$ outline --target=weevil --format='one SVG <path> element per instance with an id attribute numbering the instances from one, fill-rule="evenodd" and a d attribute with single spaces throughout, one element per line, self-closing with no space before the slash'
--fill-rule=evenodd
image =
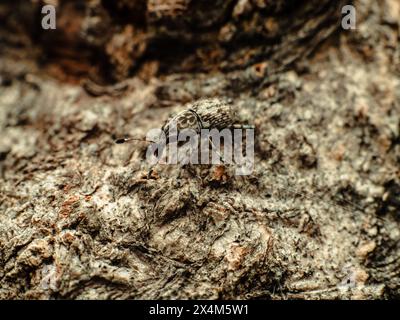
<path id="1" fill-rule="evenodd" d="M 215 98 L 211 99 L 202 99 L 188 105 L 186 109 L 169 118 L 161 129 L 161 133 L 156 141 L 133 138 L 122 138 L 115 141 L 119 144 L 131 141 L 146 141 L 154 143 L 156 147 L 157 155 L 158 160 L 162 156 L 167 145 L 171 143 L 177 143 L 177 146 L 182 146 L 185 141 L 179 141 L 178 136 L 185 130 L 189 130 L 199 136 L 203 134 L 202 130 L 213 130 L 215 129 L 220 131 L 226 129 L 253 129 L 253 126 L 240 124 L 234 108 L 229 100 L 225 100 Z M 220 148 L 215 145 L 210 135 L 207 135 L 206 137 L 214 155 L 218 157 L 220 162 L 227 163 L 225 158 L 220 152 Z M 233 158 L 231 152 L 229 158 Z M 235 164 L 237 163 L 232 159 Z"/>
<path id="2" fill-rule="evenodd" d="M 185 129 L 191 129 L 200 134 L 201 129 L 216 129 L 220 130 L 227 129 L 244 129 L 253 128 L 253 126 L 240 124 L 237 114 L 232 105 L 230 100 L 223 100 L 219 98 L 210 98 L 208 99 L 202 99 L 188 105 L 186 109 L 173 116 L 168 119 L 162 128 L 162 130 L 167 138 L 170 137 L 170 130 L 173 125 L 179 133 L 179 132 Z M 118 145 L 129 141 L 144 141 L 143 139 L 133 138 L 122 138 L 115 141 Z"/>

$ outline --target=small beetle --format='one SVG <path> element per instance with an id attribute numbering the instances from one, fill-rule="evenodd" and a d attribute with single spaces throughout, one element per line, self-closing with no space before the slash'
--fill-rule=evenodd
<path id="1" fill-rule="evenodd" d="M 202 129 L 216 129 L 220 130 L 225 129 L 233 129 L 235 128 L 240 129 L 253 128 L 253 126 L 245 125 L 241 125 L 237 123 L 237 115 L 229 101 L 216 98 L 212 98 L 206 99 L 199 100 L 192 104 L 190 104 L 188 108 L 167 120 L 162 129 L 167 138 L 170 136 L 169 132 L 173 124 L 179 134 L 179 132 L 185 129 L 191 129 L 195 131 L 199 134 Z M 123 138 L 114 141 L 119 144 L 131 141 L 143 141 L 143 139 L 129 138 Z"/>

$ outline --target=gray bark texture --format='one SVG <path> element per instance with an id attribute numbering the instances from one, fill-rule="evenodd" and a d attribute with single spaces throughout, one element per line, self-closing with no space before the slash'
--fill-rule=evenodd
<path id="1" fill-rule="evenodd" d="M 355 30 L 342 30 L 341 24 L 343 1 L 331 0 L 217 0 L 11 1 L 0 2 L 0 299 L 385 299 L 400 298 L 400 45 L 400 0 L 356 0 L 357 25 Z M 186 105 L 207 97 L 230 100 L 242 122 L 255 125 L 255 169 L 250 176 L 236 176 L 232 165 L 156 165 L 150 173 L 144 157 L 148 144 L 141 142 L 119 145 L 112 141 L 121 136 L 144 137 L 149 129 L 162 127 L 170 115 L 185 109 Z M 41 6 L 52 3 L 57 8 L 57 30 L 42 30 Z"/>

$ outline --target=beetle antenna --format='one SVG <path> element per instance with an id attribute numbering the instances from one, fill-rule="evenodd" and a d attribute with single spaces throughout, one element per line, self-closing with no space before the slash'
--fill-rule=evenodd
<path id="1" fill-rule="evenodd" d="M 144 139 L 134 138 L 118 138 L 120 139 L 116 139 L 115 142 L 117 144 L 122 144 L 133 141 L 138 141 L 147 142 L 156 143 L 153 141 Z"/>

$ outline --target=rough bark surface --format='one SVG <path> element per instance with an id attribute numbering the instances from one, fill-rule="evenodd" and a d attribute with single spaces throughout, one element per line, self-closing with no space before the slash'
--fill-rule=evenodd
<path id="1" fill-rule="evenodd" d="M 293 299 L 371 299 L 400 298 L 400 135 L 400 0 L 360 0 L 354 2 L 357 12 L 357 30 L 344 31 L 340 26 L 342 1 L 330 0 L 307 1 L 215 0 L 17 1 L 2 1 L 0 8 L 0 299 L 173 299 L 177 298 L 206 299 Z M 147 145 L 141 142 L 116 146 L 112 140 L 123 135 L 142 136 L 151 128 L 161 127 L 171 113 L 183 110 L 186 104 L 205 97 L 230 98 L 241 120 L 256 126 L 255 170 L 250 176 L 237 176 L 229 165 L 173 166 L 157 165 L 150 177 L 144 158 Z M 57 30 L 42 30 L 40 7 L 48 2 L 57 5 Z"/>

